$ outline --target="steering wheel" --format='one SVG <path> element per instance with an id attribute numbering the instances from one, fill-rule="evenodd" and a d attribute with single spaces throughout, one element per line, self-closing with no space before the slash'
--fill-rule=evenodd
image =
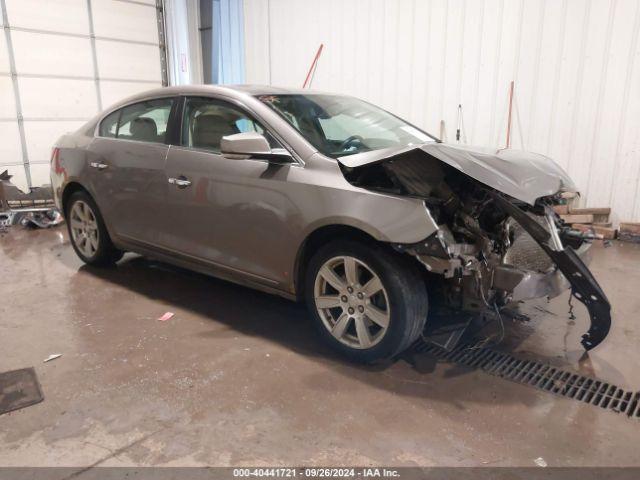
<path id="1" fill-rule="evenodd" d="M 352 135 L 345 139 L 340 146 L 340 150 L 343 151 L 347 149 L 347 147 L 351 146 L 352 143 L 357 140 L 360 143 L 364 142 L 363 141 L 363 137 L 359 135 Z"/>

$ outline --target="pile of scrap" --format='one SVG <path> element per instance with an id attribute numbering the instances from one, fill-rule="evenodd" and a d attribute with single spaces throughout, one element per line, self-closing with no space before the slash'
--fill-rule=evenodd
<path id="1" fill-rule="evenodd" d="M 577 208 L 573 207 L 577 195 L 573 193 L 564 193 L 562 196 L 565 203 L 554 206 L 554 210 L 558 213 L 563 221 L 568 224 L 574 229 L 586 233 L 594 234 L 597 238 L 606 239 L 612 239 L 616 238 L 616 230 L 612 225 L 609 219 L 611 211 L 610 207 L 594 208 Z"/>
<path id="2" fill-rule="evenodd" d="M 607 207 L 597 208 L 580 208 L 574 207 L 577 197 L 575 193 L 562 193 L 561 203 L 554 206 L 554 209 L 564 222 L 576 230 L 593 235 L 597 238 L 608 240 L 618 238 L 619 240 L 637 243 L 640 243 L 640 223 L 621 222 L 618 231 L 613 227 L 610 221 L 609 217 L 611 213 L 611 209 Z"/>
<path id="3" fill-rule="evenodd" d="M 34 187 L 27 193 L 23 192 L 10 181 L 11 177 L 6 170 L 0 174 L 0 229 L 5 228 L 18 223 L 28 227 L 45 228 L 57 225 L 64 220 L 55 207 L 51 186 Z"/>

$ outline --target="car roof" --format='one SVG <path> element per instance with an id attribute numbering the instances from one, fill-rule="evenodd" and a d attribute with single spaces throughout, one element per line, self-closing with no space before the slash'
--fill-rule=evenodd
<path id="1" fill-rule="evenodd" d="M 129 97 L 118 104 L 126 104 L 135 101 L 170 95 L 199 95 L 216 94 L 223 95 L 235 98 L 239 98 L 247 96 L 268 95 L 305 94 L 305 95 L 322 94 L 328 93 L 306 89 L 296 88 L 290 88 L 262 85 L 181 85 L 179 86 L 163 87 L 145 91 Z"/>

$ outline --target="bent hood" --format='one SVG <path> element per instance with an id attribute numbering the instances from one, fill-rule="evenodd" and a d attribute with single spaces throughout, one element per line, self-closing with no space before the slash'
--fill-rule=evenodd
<path id="1" fill-rule="evenodd" d="M 476 147 L 462 146 L 431 142 L 419 146 L 395 147 L 367 152 L 338 158 L 339 162 L 346 167 L 355 168 L 388 160 L 410 151 L 421 150 L 482 183 L 514 198 L 533 205 L 538 198 L 554 194 L 560 191 L 576 191 L 575 185 L 566 172 L 555 162 L 549 158 L 538 154 L 514 150 L 499 150 Z"/>

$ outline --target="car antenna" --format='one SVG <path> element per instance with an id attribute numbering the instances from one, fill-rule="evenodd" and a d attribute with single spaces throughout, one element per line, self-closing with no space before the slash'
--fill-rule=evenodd
<path id="1" fill-rule="evenodd" d="M 302 87 L 303 89 L 311 86 L 311 84 L 315 75 L 315 71 L 317 67 L 318 61 L 323 49 L 323 44 L 321 43 L 312 62 Z"/>
<path id="2" fill-rule="evenodd" d="M 510 149 L 511 124 L 512 126 L 512 112 L 514 92 L 514 83 L 513 79 L 510 83 L 509 92 L 509 97 L 508 118 L 507 123 L 506 144 L 505 149 Z"/>

